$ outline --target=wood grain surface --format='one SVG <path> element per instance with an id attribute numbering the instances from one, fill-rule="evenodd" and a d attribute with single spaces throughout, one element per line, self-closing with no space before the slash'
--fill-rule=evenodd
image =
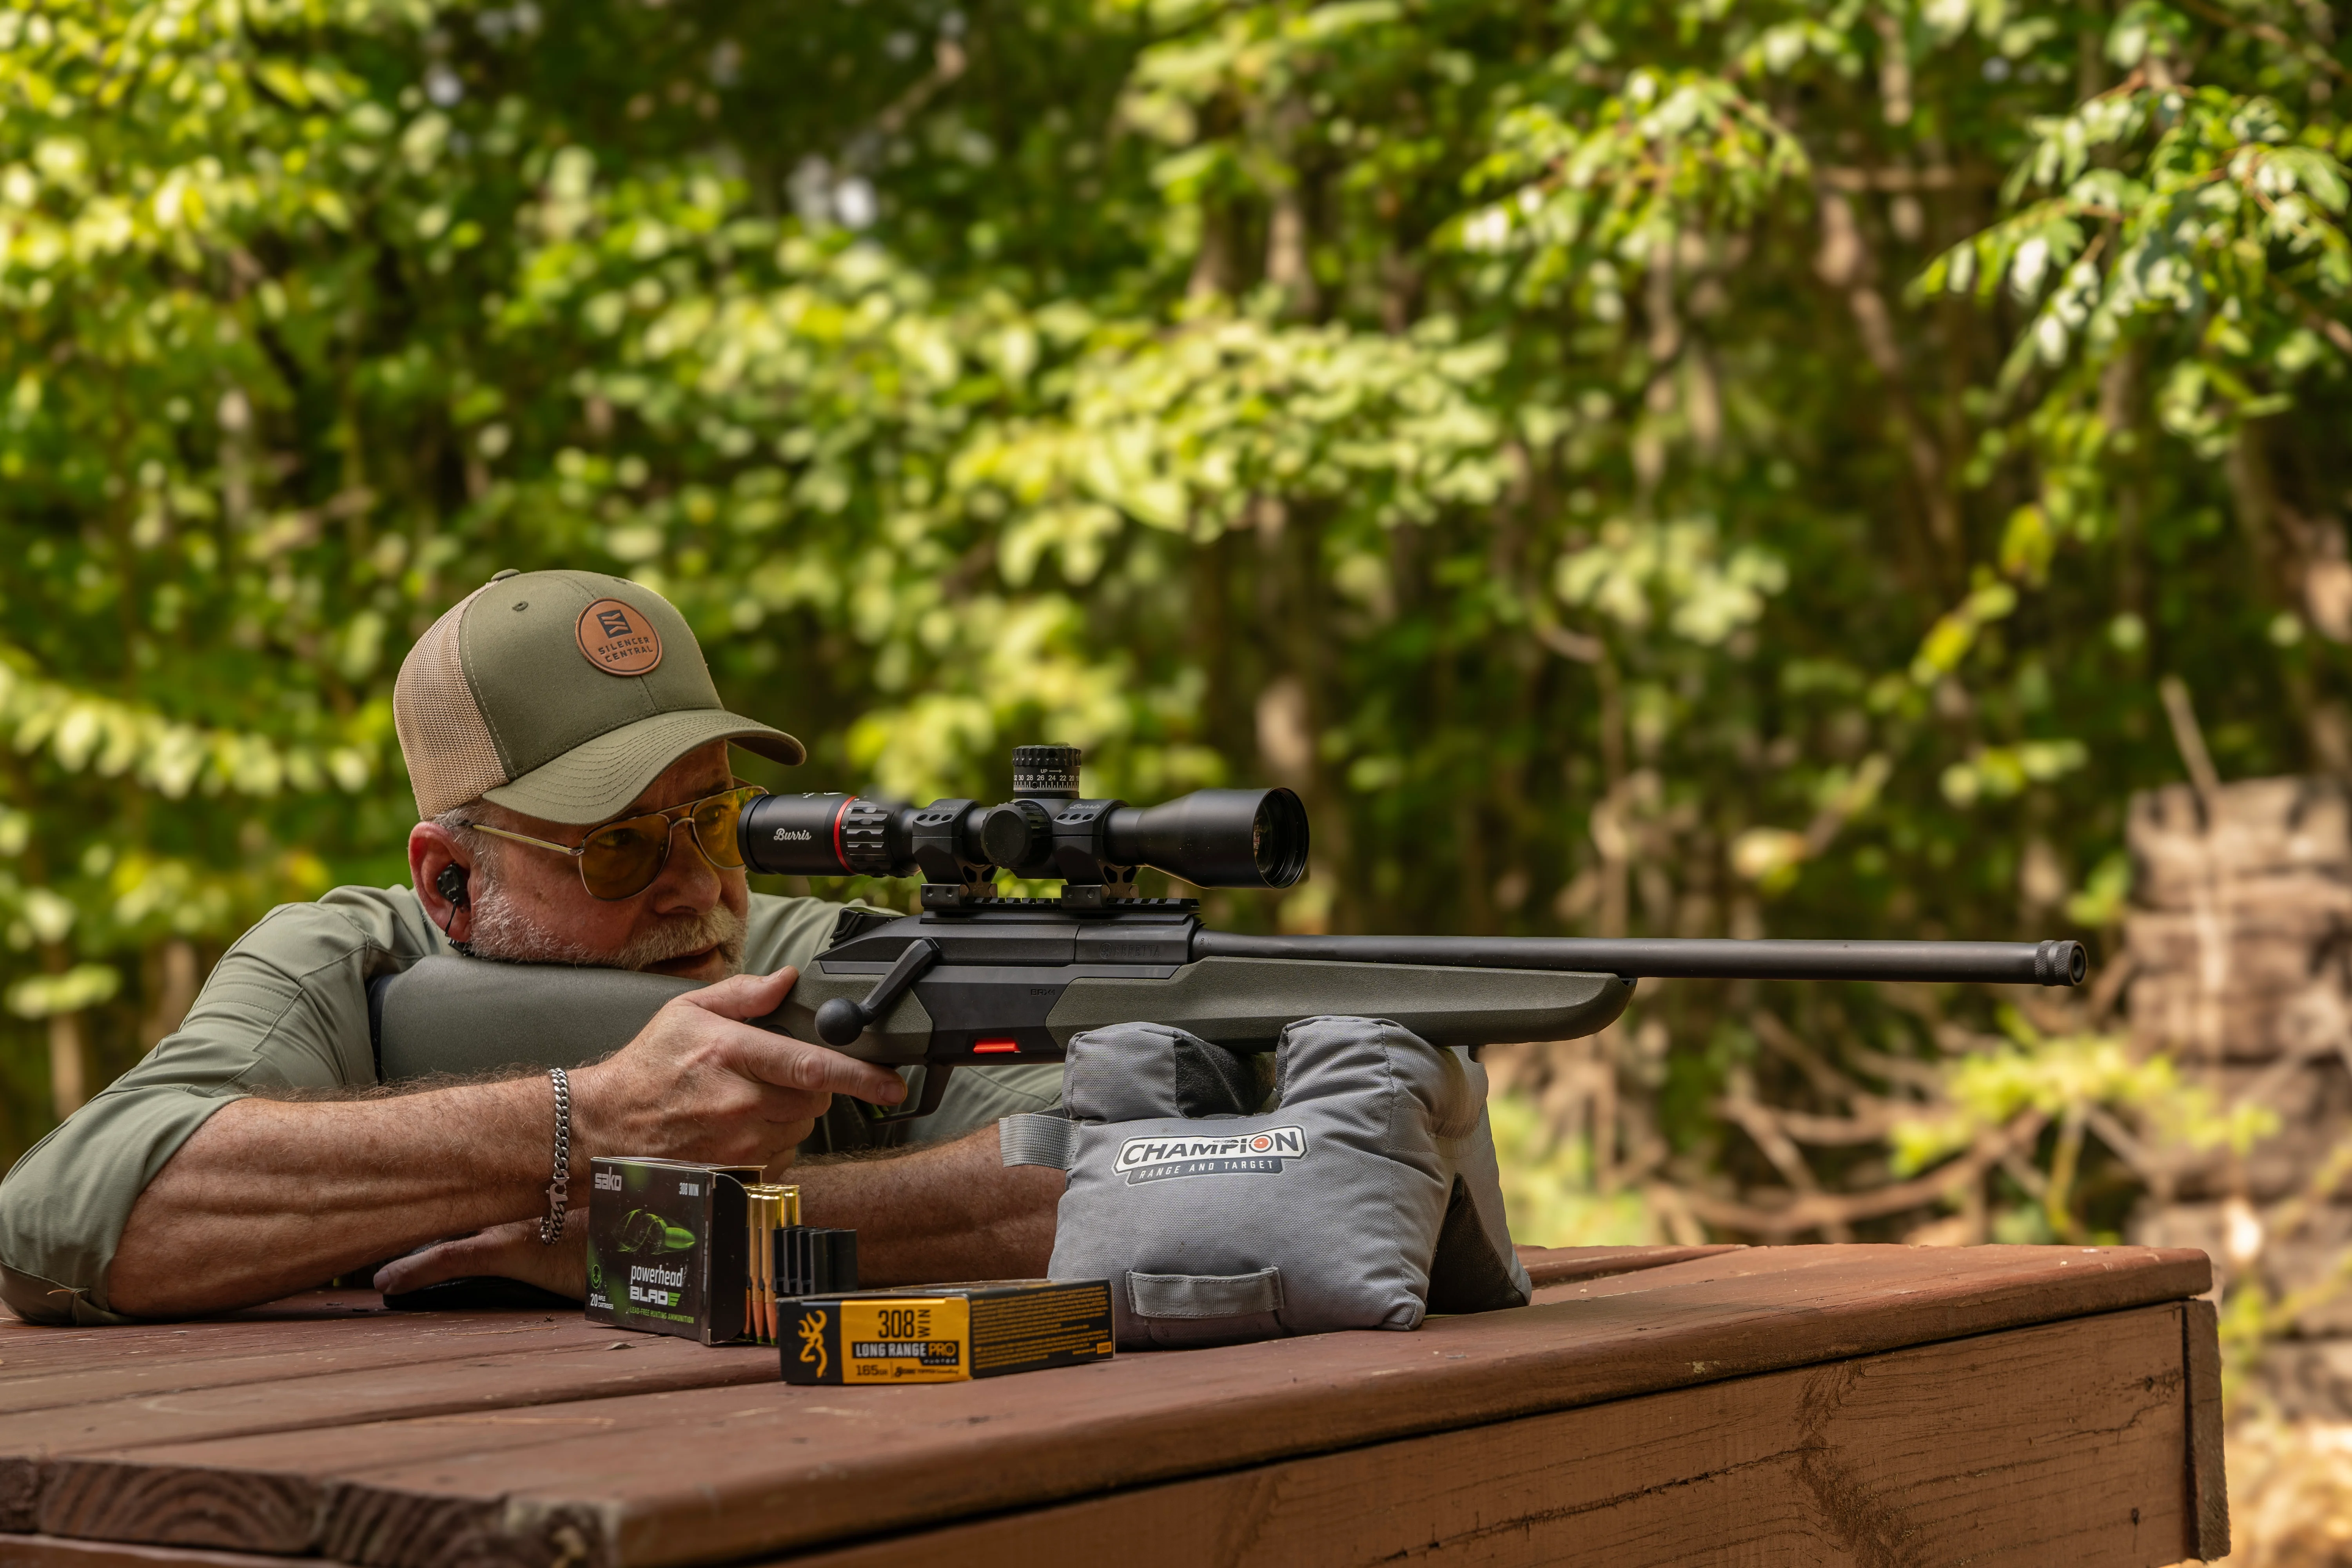
<path id="1" fill-rule="evenodd" d="M 2183 1554 L 2204 1562 L 2227 1556 L 2231 1542 L 2227 1488 L 2223 1459 L 2223 1420 L 2217 1309 L 2211 1300 L 2200 1300 L 2185 1302 L 2182 1322 L 2184 1367 L 2187 1378 L 2189 1438 L 2188 1489 L 2191 1547 Z"/>
<path id="2" fill-rule="evenodd" d="M 226 1352 L 241 1347 L 268 1350 L 318 1342 L 320 1326 L 325 1326 L 325 1343 L 346 1343 L 373 1335 L 398 1336 L 412 1333 L 438 1315 L 386 1311 L 375 1292 L 317 1290 L 257 1309 L 184 1321 L 146 1323 L 118 1327 L 58 1327 L 26 1323 L 0 1308 L 0 1379 L 29 1371 L 88 1364 L 93 1354 L 107 1357 L 173 1348 L 194 1335 L 210 1351 Z"/>
<path id="3" fill-rule="evenodd" d="M 776 1380 L 773 1353 L 746 1347 L 709 1350 L 663 1336 L 635 1334 L 540 1312 L 392 1313 L 373 1290 L 322 1291 L 191 1322 L 86 1329 L 26 1325 L 0 1310 L 0 1531 L 31 1531 L 37 1521 L 41 1465 L 61 1455 L 170 1441 L 185 1442 L 406 1417 L 530 1407 L 607 1394 Z M 1594 1279 L 1731 1250 L 1724 1247 L 1518 1248 L 1538 1284 Z"/>
<path id="4" fill-rule="evenodd" d="M 1419 1333 L 1340 1333 L 1202 1352 L 1129 1355 L 1097 1366 L 973 1384 L 898 1388 L 696 1387 L 395 1419 L 198 1439 L 184 1436 L 55 1454 L 37 1467 L 30 1521 L 50 1535 L 320 1556 L 393 1568 L 425 1563 L 657 1564 L 740 1559 L 1223 1472 L 1473 1428 L 2088 1316 L 2165 1303 L 2176 1412 L 2188 1410 L 2181 1371 L 2193 1333 L 2174 1303 L 2210 1286 L 2203 1253 L 2132 1248 L 1817 1247 L 1739 1249 L 1541 1290 L 1534 1307 L 1431 1321 Z M 2189 1510 L 2189 1421 L 2182 1412 L 2171 1426 L 2174 1535 Z"/>
<path id="5" fill-rule="evenodd" d="M 2187 1409 L 2180 1357 L 2181 1303 L 1990 1335 L 1300 1459 L 929 1531 L 788 1561 L 800 1568 L 1033 1568 L 1039 1563 L 1118 1561 L 1125 1568 L 1285 1568 L 1411 1562 L 1451 1568 L 1684 1568 L 1700 1564 L 2157 1568 L 2191 1555 L 2197 1538 L 2181 1479 Z"/>
<path id="6" fill-rule="evenodd" d="M 303 1563 L 322 1564 L 324 1559 L 266 1556 L 242 1552 L 220 1552 L 192 1548 L 73 1540 L 44 1535 L 0 1534 L 0 1568 L 302 1568 Z"/>
<path id="7" fill-rule="evenodd" d="M 298 1301 L 194 1323 L 88 1330 L 42 1328 L 0 1320 L 0 1500 L 26 1490 L 12 1469 L 58 1454 L 465 1411 L 518 1407 L 624 1393 L 775 1380 L 774 1354 L 751 1347 L 703 1348 L 683 1341 L 589 1325 L 577 1317 L 521 1312 L 386 1313 L 373 1292 L 315 1292 Z M 1538 1285 L 1596 1279 L 1737 1249 L 1731 1247 L 1519 1248 Z M 30 1528 L 0 1501 L 0 1530 Z"/>
<path id="8" fill-rule="evenodd" d="M 1515 1249 L 1536 1288 L 1639 1271 L 1742 1249 L 1732 1244 L 1672 1247 L 1598 1247 L 1548 1248 L 1521 1246 Z"/>
<path id="9" fill-rule="evenodd" d="M 349 1425 L 354 1421 L 539 1406 L 616 1394 L 771 1381 L 778 1376 L 774 1353 L 750 1347 L 710 1349 L 667 1336 L 636 1334 L 542 1313 L 390 1314 L 378 1310 L 365 1316 L 342 1310 L 118 1329 L 54 1330 L 11 1324 L 0 1337 L 0 1531 L 34 1529 L 42 1465 L 73 1452 Z"/>

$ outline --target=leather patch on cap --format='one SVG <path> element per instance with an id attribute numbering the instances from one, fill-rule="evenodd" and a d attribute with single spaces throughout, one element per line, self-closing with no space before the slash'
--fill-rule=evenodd
<path id="1" fill-rule="evenodd" d="M 617 676 L 640 676 L 654 670 L 661 661 L 663 651 L 658 632 L 642 612 L 622 601 L 610 597 L 597 600 L 583 611 L 576 624 L 577 643 L 584 656 L 598 668 Z"/>

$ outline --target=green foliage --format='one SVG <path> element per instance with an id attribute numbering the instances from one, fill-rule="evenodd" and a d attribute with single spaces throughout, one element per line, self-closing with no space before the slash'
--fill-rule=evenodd
<path id="1" fill-rule="evenodd" d="M 2223 1114 L 2203 1085 L 2184 1085 L 2172 1061 L 2163 1057 L 2135 1058 L 2120 1037 L 2103 1036 L 2046 1038 L 2012 1014 L 2007 1020 L 2016 1038 L 2012 1046 L 1966 1054 L 1951 1064 L 1948 1107 L 1936 1118 L 1902 1121 L 1893 1131 L 1894 1167 L 1902 1175 L 1927 1169 L 1973 1143 L 1986 1130 L 2009 1122 L 2028 1107 L 2049 1118 L 2079 1117 L 2095 1106 L 2129 1111 L 2164 1142 L 2202 1152 L 2227 1143 L 2239 1156 L 2280 1128 L 2275 1113 L 2259 1106 L 2241 1105 Z"/>
<path id="2" fill-rule="evenodd" d="M 1622 1246 L 1655 1244 L 1659 1236 L 1639 1192 L 1621 1186 L 1604 1190 L 1597 1180 L 1589 1138 L 1554 1138 L 1538 1107 L 1522 1096 L 1498 1095 L 1490 1101 L 1490 1115 L 1500 1166 L 1502 1189 L 1511 1235 L 1519 1244 L 1539 1246 Z"/>
<path id="3" fill-rule="evenodd" d="M 2163 673 L 2189 678 L 2228 773 L 2344 765 L 2347 268 L 2342 67 L 2322 11 L 2265 0 L 2109 10 L 2051 0 L 1496 5 L 1488 0 L 1044 0 L 951 11 L 939 0 L 784 7 L 769 1 L 80 0 L 0 14 L 0 971 L 10 1009 L 1 1155 L 47 1124 L 45 1050 L 90 1049 L 103 1082 L 174 1016 L 174 942 L 211 953 L 269 904 L 348 879 L 396 880 L 410 808 L 388 722 L 391 680 L 408 640 L 493 569 L 564 563 L 631 573 L 682 605 L 731 700 L 812 741 L 798 786 L 987 794 L 1018 740 L 1086 744 L 1095 786 L 1139 798 L 1242 777 L 1299 786 L 1318 834 L 1312 880 L 1285 902 L 1213 899 L 1220 921 L 1399 930 L 2099 936 L 2116 918 L 2121 799 L 2177 769 L 2153 694 Z M 1674 1042 L 1661 1147 L 1738 1163 L 1708 1111 L 1748 992 L 1686 984 L 1645 996 L 1627 1029 Z M 1819 1032 L 1924 1051 L 1905 1018 L 1862 994 Z"/>

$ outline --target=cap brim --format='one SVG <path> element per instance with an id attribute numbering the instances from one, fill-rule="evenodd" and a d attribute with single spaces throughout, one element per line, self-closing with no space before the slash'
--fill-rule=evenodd
<path id="1" fill-rule="evenodd" d="M 545 821 L 567 825 L 587 825 L 607 820 L 627 808 L 649 784 L 681 756 L 713 741 L 726 741 L 788 766 L 805 760 L 805 748 L 792 735 L 717 709 L 697 709 L 656 714 L 600 735 L 509 784 L 485 792 L 486 798 L 500 805 Z"/>

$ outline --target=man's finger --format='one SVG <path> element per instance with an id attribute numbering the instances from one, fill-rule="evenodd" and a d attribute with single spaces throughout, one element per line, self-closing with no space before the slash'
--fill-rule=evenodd
<path id="1" fill-rule="evenodd" d="M 583 1209 L 569 1213 L 562 1242 L 551 1248 L 539 1240 L 537 1220 L 529 1220 L 497 1226 L 471 1237 L 447 1241 L 395 1260 L 378 1271 L 373 1281 L 378 1290 L 388 1295 L 412 1291 L 447 1280 L 482 1275 L 511 1279 L 580 1300 L 584 1294 L 585 1226 Z"/>
<path id="2" fill-rule="evenodd" d="M 745 1064 L 753 1077 L 777 1087 L 814 1092 L 846 1094 L 878 1104 L 896 1105 L 906 1097 L 905 1084 L 895 1072 L 819 1046 L 760 1031 L 755 1038 L 742 1041 Z"/>
<path id="3" fill-rule="evenodd" d="M 813 1133 L 817 1121 L 830 1106 L 830 1097 L 811 1097 L 803 1092 L 763 1087 L 759 1117 L 768 1124 L 767 1151 L 761 1155 L 763 1162 L 788 1155 Z"/>
<path id="4" fill-rule="evenodd" d="M 691 1005 L 740 1022 L 763 1016 L 777 1010 L 798 979 L 798 969 L 788 965 L 769 974 L 740 974 L 682 994 L 671 1005 Z"/>
<path id="5" fill-rule="evenodd" d="M 373 1276 L 373 1286 L 383 1294 L 397 1294 L 481 1271 L 474 1266 L 486 1254 L 494 1255 L 500 1249 L 482 1235 L 443 1243 L 389 1262 Z"/>

